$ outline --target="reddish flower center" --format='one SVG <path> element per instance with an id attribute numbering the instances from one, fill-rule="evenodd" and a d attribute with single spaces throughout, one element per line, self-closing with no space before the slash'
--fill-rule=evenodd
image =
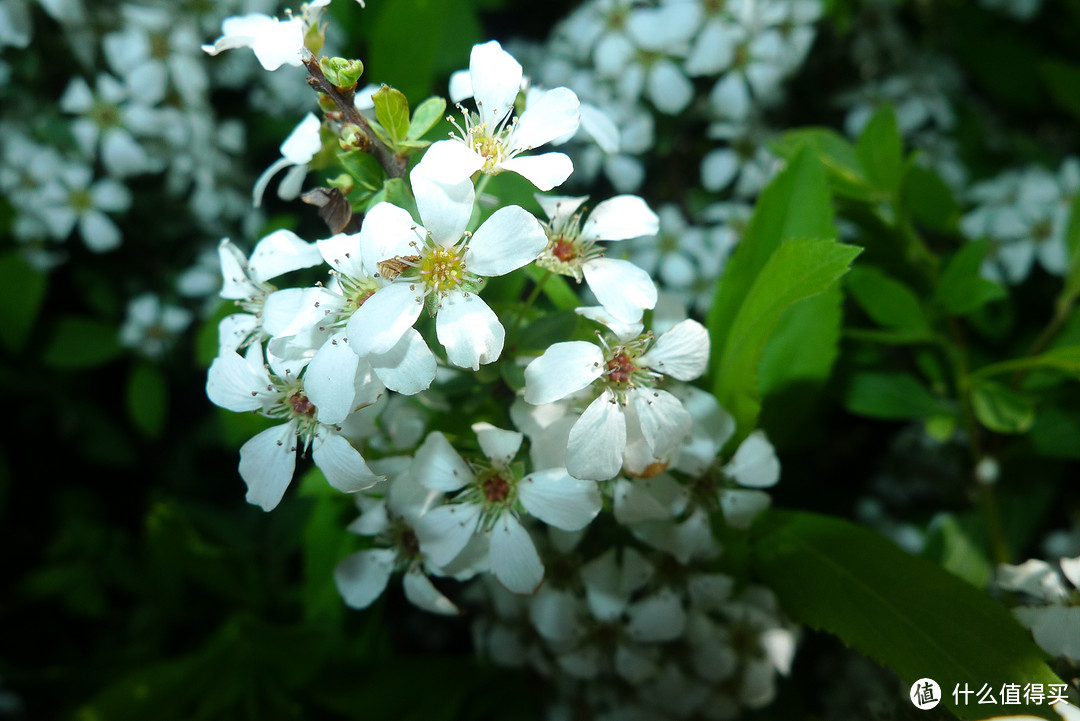
<path id="1" fill-rule="evenodd" d="M 292 407 L 294 414 L 302 416 L 313 417 L 316 412 L 316 408 L 304 394 L 300 392 L 296 392 L 287 400 Z"/>
<path id="2" fill-rule="evenodd" d="M 578 251 L 573 243 L 560 238 L 553 244 L 552 253 L 560 262 L 567 262 L 578 256 Z"/>
<path id="3" fill-rule="evenodd" d="M 499 502 L 504 501 L 508 498 L 510 490 L 510 484 L 500 476 L 496 475 L 483 482 L 482 486 L 482 490 L 486 498 L 490 502 Z"/>
<path id="4" fill-rule="evenodd" d="M 638 369 L 626 353 L 620 353 L 607 362 L 607 375 L 610 382 L 620 384 L 628 383 L 634 371 Z"/>

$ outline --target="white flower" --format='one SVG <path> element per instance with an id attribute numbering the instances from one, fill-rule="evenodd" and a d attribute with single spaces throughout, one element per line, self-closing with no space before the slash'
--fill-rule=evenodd
<path id="1" fill-rule="evenodd" d="M 1036 641 L 1044 650 L 1054 656 L 1067 658 L 1075 663 L 1080 661 L 1080 607 L 1074 605 L 1080 586 L 1080 557 L 1074 558 L 1060 558 L 1059 563 L 1060 571 L 1044 561 L 1033 559 L 1016 566 L 1002 564 L 998 569 L 997 584 L 1004 590 L 1023 593 L 1037 600 L 1040 605 L 1026 604 L 1013 608 L 1013 613 L 1019 622 L 1031 630 Z"/>
<path id="2" fill-rule="evenodd" d="M 302 66 L 302 52 L 304 48 L 304 36 L 306 28 L 302 17 L 292 17 L 285 21 L 260 13 L 252 13 L 247 15 L 228 17 L 222 22 L 222 36 L 211 45 L 202 45 L 203 51 L 210 55 L 216 55 L 226 50 L 249 46 L 264 69 L 273 71 L 286 64 L 294 66 Z"/>
<path id="3" fill-rule="evenodd" d="M 433 181 L 414 169 L 411 178 L 422 226 L 413 221 L 408 212 L 388 203 L 377 204 L 365 217 L 360 233 L 363 264 L 371 277 L 377 274 L 394 281 L 378 289 L 354 312 L 346 327 L 355 351 L 363 356 L 385 353 L 392 349 L 417 319 L 426 302 L 436 321 L 436 333 L 452 364 L 474 370 L 499 358 L 506 333 L 496 315 L 475 292 L 482 278 L 506 274 L 534 260 L 548 243 L 539 221 L 521 207 L 509 206 L 499 209 L 472 234 L 465 231 L 473 210 L 474 191 L 470 180 L 449 186 Z"/>
<path id="4" fill-rule="evenodd" d="M 223 282 L 220 297 L 234 301 L 244 312 L 226 316 L 219 324 L 219 336 L 220 352 L 243 349 L 253 342 L 263 342 L 267 336 L 262 327 L 262 315 L 266 299 L 276 288 L 267 281 L 286 273 L 318 264 L 322 259 L 317 246 L 304 241 L 290 231 L 282 229 L 265 236 L 256 245 L 250 260 L 227 237 L 219 243 L 218 254 Z"/>
<path id="5" fill-rule="evenodd" d="M 123 30 L 108 33 L 102 39 L 102 49 L 113 72 L 124 79 L 133 97 L 139 97 L 141 102 L 152 106 L 164 100 L 171 82 L 187 103 L 196 104 L 203 102 L 209 83 L 198 49 L 195 27 L 164 8 L 127 4 L 121 10 L 126 23 Z"/>
<path id="6" fill-rule="evenodd" d="M 579 100 L 571 90 L 561 87 L 542 93 L 518 118 L 513 115 L 514 103 L 522 82 L 522 67 L 495 41 L 473 46 L 470 61 L 470 86 L 478 111 L 470 114 L 463 109 L 464 127 L 457 125 L 459 135 L 450 140 L 437 142 L 430 147 L 417 167 L 430 177 L 451 184 L 467 179 L 478 171 L 490 174 L 509 171 L 520 174 L 541 190 L 548 190 L 562 183 L 573 172 L 573 164 L 565 154 L 555 152 L 529 156 L 519 154 L 576 132 L 580 121 Z"/>
<path id="7" fill-rule="evenodd" d="M 115 249 L 122 244 L 122 233 L 107 213 L 123 213 L 130 207 L 131 195 L 127 187 L 115 180 L 104 178 L 92 183 L 92 171 L 85 165 L 70 163 L 60 169 L 56 180 L 43 188 L 41 194 L 43 205 L 41 215 L 53 238 L 66 239 L 77 225 L 85 245 L 94 252 L 107 252 Z"/>
<path id="8" fill-rule="evenodd" d="M 617 196 L 599 203 L 583 224 L 580 210 L 587 197 L 560 197 L 536 195 L 537 200 L 549 218 L 545 228 L 549 243 L 536 263 L 553 272 L 574 277 L 579 283 L 584 277 L 590 289 L 604 307 L 616 317 L 627 322 L 639 322 L 644 311 L 655 306 L 657 295 L 656 287 L 646 272 L 629 261 L 603 257 L 603 250 L 595 244 L 599 241 L 617 241 L 654 234 L 659 228 L 659 220 L 640 197 L 627 195 Z"/>
<path id="9" fill-rule="evenodd" d="M 129 301 L 127 308 L 127 316 L 120 330 L 120 341 L 123 346 L 136 349 L 148 357 L 161 358 L 173 340 L 189 326 L 192 320 L 192 313 L 184 308 L 172 305 L 163 304 L 158 296 L 152 293 L 145 293 Z"/>
<path id="10" fill-rule="evenodd" d="M 58 103 L 63 112 L 81 116 L 72 122 L 72 129 L 81 150 L 89 159 L 100 158 L 110 175 L 123 176 L 158 170 L 157 164 L 135 138 L 133 131 L 143 135 L 159 132 L 161 116 L 158 112 L 143 104 L 112 76 L 102 73 L 97 77 L 95 93 L 83 78 L 73 78 Z"/>
<path id="11" fill-rule="evenodd" d="M 367 607 L 382 594 L 393 572 L 403 571 L 403 586 L 407 599 L 422 610 L 445 615 L 455 615 L 461 611 L 438 590 L 427 576 L 429 569 L 413 527 L 415 520 L 441 501 L 443 494 L 423 487 L 407 473 L 410 458 L 383 459 L 377 467 L 382 471 L 389 461 L 400 461 L 398 472 L 391 474 L 389 480 L 356 497 L 363 514 L 349 526 L 349 531 L 374 538 L 374 547 L 351 554 L 338 563 L 334 571 L 335 584 L 349 607 L 361 609 Z M 375 490 L 381 490 L 381 496 L 376 495 Z"/>
<path id="12" fill-rule="evenodd" d="M 600 511 L 601 499 L 596 484 L 570 477 L 564 469 L 550 469 L 525 475 L 512 463 L 524 438 L 521 433 L 497 428 L 488 424 L 474 424 L 474 429 L 486 460 L 468 465 L 440 432 L 431 433 L 416 454 L 412 473 L 427 488 L 448 493 L 459 492 L 450 503 L 433 509 L 419 518 L 415 525 L 422 549 L 434 564 L 444 566 L 454 560 L 477 534 L 488 538 L 491 572 L 502 585 L 514 593 L 527 594 L 534 592 L 543 579 L 544 569 L 528 531 L 518 518 L 524 512 L 554 527 L 570 531 L 584 529 Z"/>
<path id="13" fill-rule="evenodd" d="M 252 345 L 245 358 L 232 351 L 224 352 L 214 360 L 208 372 L 207 395 L 215 405 L 237 412 L 255 411 L 264 416 L 286 422 L 260 432 L 241 446 L 239 471 L 248 488 L 246 500 L 268 512 L 277 506 L 293 476 L 298 448 L 304 452 L 310 448 L 314 462 L 324 473 L 331 486 L 344 492 L 356 492 L 370 487 L 383 478 L 370 470 L 359 452 L 340 434 L 336 426 L 319 421 L 319 410 L 310 396 L 334 397 L 341 389 L 327 386 L 321 378 L 299 378 L 288 368 L 263 366 L 261 346 Z M 357 407 L 374 402 L 382 387 L 369 382 L 360 390 L 367 390 L 367 399 L 358 391 L 353 400 Z"/>
<path id="14" fill-rule="evenodd" d="M 654 342 L 650 334 L 622 340 L 611 346 L 601 339 L 602 347 L 582 340 L 554 344 L 525 369 L 525 401 L 535 405 L 553 402 L 591 386 L 600 391 L 571 429 L 566 456 L 567 470 L 576 478 L 603 480 L 614 477 L 622 468 L 628 441 L 640 436 L 654 456 L 663 456 L 680 444 L 690 431 L 691 419 L 679 400 L 669 392 L 655 388 L 656 382 L 665 375 L 681 380 L 692 380 L 704 373 L 709 351 L 708 333 L 702 325 L 690 319 L 676 325 Z"/>
<path id="15" fill-rule="evenodd" d="M 302 185 L 307 172 L 307 165 L 322 148 L 320 136 L 321 123 L 315 115 L 309 112 L 280 146 L 280 151 L 283 157 L 271 164 L 258 178 L 253 189 L 254 207 L 260 207 L 265 190 L 273 176 L 282 169 L 290 168 L 278 187 L 278 196 L 284 200 L 292 200 L 299 196 Z"/>

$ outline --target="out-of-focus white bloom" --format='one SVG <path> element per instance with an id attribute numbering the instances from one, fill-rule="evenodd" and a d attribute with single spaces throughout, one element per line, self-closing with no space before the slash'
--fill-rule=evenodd
<path id="1" fill-rule="evenodd" d="M 127 307 L 127 315 L 120 329 L 119 338 L 122 345 L 136 350 L 149 358 L 161 358 L 175 340 L 190 324 L 192 320 L 191 312 L 181 307 L 162 303 L 160 297 L 153 293 L 145 293 L 130 300 Z"/>
<path id="2" fill-rule="evenodd" d="M 1003 564 L 998 567 L 997 585 L 1007 591 L 1023 593 L 1035 600 L 1039 605 L 1021 605 L 1014 608 L 1013 613 L 1019 622 L 1031 630 L 1037 643 L 1047 652 L 1056 657 L 1064 657 L 1075 663 L 1080 661 L 1080 606 L 1075 605 L 1076 598 L 1080 598 L 1080 558 L 1060 558 L 1059 569 L 1039 559 L 1032 559 L 1015 566 Z"/>
<path id="3" fill-rule="evenodd" d="M 113 73 L 125 80 L 130 93 L 144 104 L 153 105 L 164 100 L 171 82 L 187 104 L 204 105 L 209 80 L 198 52 L 197 30 L 191 23 L 164 8 L 127 4 L 121 9 L 125 22 L 123 29 L 106 34 L 102 40 L 103 51 Z"/>
<path id="4" fill-rule="evenodd" d="M 979 3 L 982 7 L 1008 15 L 1018 20 L 1025 21 L 1032 20 L 1040 11 L 1044 0 L 979 0 Z"/>
<path id="5" fill-rule="evenodd" d="M 161 169 L 135 138 L 133 132 L 142 135 L 153 134 L 159 130 L 159 117 L 156 111 L 137 100 L 137 96 L 131 96 L 125 86 L 110 75 L 99 74 L 94 92 L 83 78 L 73 78 L 61 98 L 59 105 L 62 111 L 81 116 L 72 122 L 72 130 L 82 151 L 92 160 L 99 157 L 110 175 L 123 176 L 154 171 Z"/>
<path id="6" fill-rule="evenodd" d="M 32 35 L 32 24 L 29 9 L 25 0 L 0 0 L 0 49 L 7 45 L 19 48 L 24 48 L 28 46 Z"/>
<path id="7" fill-rule="evenodd" d="M 469 91 L 476 102 L 477 114 L 464 112 L 464 127 L 457 126 L 459 135 L 450 140 L 437 142 L 430 147 L 418 166 L 421 172 L 436 180 L 452 184 L 461 182 L 477 172 L 492 174 L 509 171 L 520 174 L 541 190 L 548 190 L 562 183 L 573 171 L 573 164 L 565 154 L 552 152 L 538 155 L 519 155 L 524 152 L 575 132 L 581 122 L 578 97 L 566 87 L 552 89 L 537 95 L 520 116 L 513 116 L 514 103 L 522 83 L 522 67 L 495 41 L 473 46 L 470 61 L 469 88 L 457 88 L 458 93 Z"/>
<path id="8" fill-rule="evenodd" d="M 321 123 L 316 115 L 309 112 L 280 146 L 282 157 L 269 166 L 258 178 L 253 189 L 253 198 L 255 207 L 260 207 L 265 190 L 273 176 L 282 169 L 290 168 L 278 187 L 278 196 L 285 200 L 292 200 L 299 196 L 307 170 L 307 165 L 323 147 L 320 135 Z"/>
<path id="9" fill-rule="evenodd" d="M 622 469 L 626 448 L 640 436 L 654 456 L 662 456 L 682 442 L 690 430 L 691 418 L 677 398 L 668 392 L 655 387 L 656 381 L 666 375 L 682 381 L 695 379 L 703 373 L 708 356 L 709 339 L 706 329 L 695 321 L 688 320 L 678 324 L 654 342 L 651 335 L 619 338 L 615 344 L 609 345 L 601 339 L 602 346 L 583 341 L 556 343 L 526 367 L 525 401 L 535 405 L 551 403 L 591 386 L 600 391 L 571 429 L 566 456 L 567 470 L 577 478 L 604 480 L 612 478 Z"/>
<path id="10" fill-rule="evenodd" d="M 94 252 L 104 252 L 115 250 L 122 243 L 122 233 L 106 213 L 123 213 L 131 206 L 131 194 L 127 187 L 116 181 L 106 178 L 92 182 L 92 172 L 89 167 L 72 162 L 60 169 L 58 177 L 41 191 L 43 205 L 40 214 L 53 237 L 60 240 L 66 239 L 77 225 L 85 245 Z"/>
<path id="11" fill-rule="evenodd" d="M 584 278 L 590 289 L 604 307 L 621 320 L 633 323 L 640 320 L 644 310 L 654 308 L 656 301 L 656 287 L 646 272 L 629 261 L 604 257 L 602 247 L 595 245 L 599 241 L 617 241 L 651 235 L 659 230 L 659 219 L 639 197 L 627 195 L 617 196 L 599 203 L 582 224 L 583 212 L 579 212 L 588 197 L 535 196 L 549 218 L 544 226 L 549 243 L 536 263 L 553 272 L 573 277 L 579 282 Z"/>

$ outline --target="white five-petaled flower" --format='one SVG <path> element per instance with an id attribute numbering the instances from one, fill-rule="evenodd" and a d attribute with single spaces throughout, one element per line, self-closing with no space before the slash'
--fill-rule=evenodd
<path id="1" fill-rule="evenodd" d="M 245 312 L 228 315 L 219 323 L 219 341 L 221 352 L 243 349 L 251 343 L 265 341 L 262 325 L 262 316 L 265 300 L 276 289 L 268 281 L 285 273 L 319 264 L 322 259 L 317 246 L 307 243 L 290 231 L 282 229 L 265 236 L 256 245 L 250 260 L 227 238 L 221 241 L 218 251 L 223 281 L 220 297 L 234 301 Z"/>
<path id="2" fill-rule="evenodd" d="M 506 333 L 494 311 L 476 294 L 483 278 L 504 275 L 533 261 L 548 243 L 540 222 L 518 205 L 500 208 L 473 233 L 465 231 L 473 210 L 475 194 L 470 180 L 451 185 L 436 182 L 425 176 L 418 167 L 410 174 L 422 226 L 416 223 L 407 211 L 386 202 L 378 204 L 366 215 L 360 233 L 362 262 L 370 275 L 393 280 L 370 295 L 351 317 L 346 328 L 354 349 L 362 356 L 385 353 L 392 349 L 417 319 L 426 304 L 436 319 L 436 333 L 453 365 L 475 369 L 499 359 Z"/>
<path id="3" fill-rule="evenodd" d="M 311 450 L 313 459 L 332 486 L 344 492 L 355 492 L 372 486 L 383 478 L 370 470 L 359 452 L 338 431 L 337 423 L 345 418 L 334 418 L 335 425 L 322 422 L 312 396 L 333 397 L 339 389 L 325 387 L 322 378 L 298 378 L 291 370 L 263 366 L 261 346 L 252 345 L 245 358 L 232 351 L 227 351 L 214 360 L 208 372 L 207 395 L 216 405 L 235 412 L 255 411 L 267 417 L 286 422 L 260 432 L 241 447 L 239 471 L 248 488 L 246 500 L 268 511 L 277 506 L 293 476 L 297 449 Z M 383 388 L 372 381 L 366 385 L 372 392 L 367 399 L 357 392 L 354 402 L 357 406 L 373 403 Z"/>
<path id="4" fill-rule="evenodd" d="M 525 368 L 525 401 L 537 405 L 551 403 L 592 386 L 601 391 L 571 428 L 566 453 L 566 467 L 572 476 L 583 479 L 602 480 L 613 478 L 622 469 L 627 446 L 641 438 L 655 457 L 663 457 L 685 439 L 691 428 L 691 417 L 674 395 L 654 386 L 665 375 L 684 381 L 695 379 L 704 372 L 709 352 L 709 335 L 702 325 L 690 319 L 677 324 L 653 342 L 651 334 L 621 338 L 613 345 L 600 338 L 601 346 L 585 341 L 555 343 Z"/>
<path id="5" fill-rule="evenodd" d="M 524 512 L 558 529 L 573 531 L 586 527 L 599 512 L 602 504 L 597 484 L 572 478 L 562 467 L 523 475 L 513 463 L 523 440 L 523 434 L 480 423 L 473 426 L 486 460 L 467 464 L 440 432 L 432 432 L 416 454 L 412 474 L 427 488 L 448 493 L 459 492 L 451 502 L 433 509 L 417 519 L 415 526 L 421 549 L 432 563 L 443 567 L 454 560 L 477 534 L 489 539 L 488 552 L 491 572 L 501 584 L 514 593 L 527 594 L 536 590 L 543 578 L 544 568 L 528 531 L 518 518 Z"/>
<path id="6" fill-rule="evenodd" d="M 538 265 L 559 274 L 571 276 L 580 282 L 583 276 L 601 304 L 613 315 L 628 322 L 639 322 L 645 309 L 654 308 L 657 298 L 656 287 L 647 273 L 629 261 L 603 257 L 603 249 L 595 244 L 599 241 L 615 241 L 655 234 L 659 228 L 659 219 L 638 196 L 620 195 L 599 203 L 582 225 L 583 212 L 578 212 L 587 197 L 561 197 L 537 195 L 537 200 L 550 219 L 545 226 L 549 243 L 537 261 Z"/>
<path id="7" fill-rule="evenodd" d="M 413 526 L 417 518 L 442 501 L 443 494 L 423 487 L 407 472 L 411 459 L 404 457 L 394 457 L 381 460 L 375 468 L 386 473 L 388 464 L 393 464 L 398 472 L 391 472 L 387 481 L 366 492 L 357 495 L 357 504 L 362 510 L 361 516 L 348 527 L 350 531 L 374 538 L 374 546 L 351 554 L 338 563 L 334 572 L 335 582 L 347 605 L 359 609 L 366 608 L 380 596 L 396 570 L 404 571 L 402 582 L 406 598 L 418 607 L 433 613 L 452 615 L 459 613 L 459 609 L 436 588 L 427 575 L 430 566 L 421 551 Z"/>
<path id="8" fill-rule="evenodd" d="M 519 117 L 513 116 L 514 104 L 522 82 L 522 69 L 519 63 L 495 41 L 473 46 L 469 73 L 471 88 L 478 112 L 470 113 L 463 109 L 464 126 L 457 125 L 459 135 L 431 146 L 418 166 L 431 178 L 455 184 L 479 172 L 491 174 L 510 171 L 520 174 L 541 190 L 549 190 L 565 181 L 573 171 L 573 163 L 566 154 L 555 152 L 526 156 L 519 154 L 576 132 L 580 122 L 580 103 L 574 92 L 564 87 L 555 88 L 539 95 Z"/>

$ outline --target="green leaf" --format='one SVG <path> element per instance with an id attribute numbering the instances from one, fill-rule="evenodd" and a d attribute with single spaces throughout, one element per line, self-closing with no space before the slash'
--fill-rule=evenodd
<path id="1" fill-rule="evenodd" d="M 337 154 L 338 161 L 354 180 L 359 191 L 365 198 L 381 188 L 386 174 L 377 160 L 370 154 L 358 151 L 342 151 Z"/>
<path id="2" fill-rule="evenodd" d="M 554 274 L 531 263 L 525 270 L 528 277 L 534 282 L 538 283 L 543 282 L 542 292 L 554 305 L 559 310 L 573 310 L 581 304 L 578 296 L 563 276 Z"/>
<path id="3" fill-rule="evenodd" d="M 989 429 L 1001 433 L 1023 433 L 1030 429 L 1035 420 L 1035 410 L 1033 402 L 1026 396 L 1002 384 L 991 381 L 979 381 L 974 384 L 971 394 L 972 408 L 978 421 Z"/>
<path id="4" fill-rule="evenodd" d="M 44 363 L 55 368 L 68 369 L 80 369 L 96 367 L 105 364 L 120 355 L 122 349 L 119 344 L 117 328 L 112 324 L 95 319 L 81 316 L 64 316 L 57 322 L 51 339 L 47 344 L 42 356 Z"/>
<path id="5" fill-rule="evenodd" d="M 344 617 L 345 607 L 334 581 L 333 573 L 336 566 L 352 549 L 352 537 L 345 530 L 346 524 L 352 520 L 343 510 L 354 509 L 351 515 L 356 516 L 355 507 L 350 503 L 342 503 L 342 497 L 330 486 L 322 472 L 316 467 L 305 473 L 300 482 L 299 495 L 314 499 L 303 530 L 303 548 L 304 570 L 303 596 L 305 616 L 310 620 L 328 621 L 338 625 Z"/>
<path id="6" fill-rule="evenodd" d="M 711 344 L 710 371 L 715 378 L 721 364 L 721 353 L 736 317 L 758 275 L 782 241 L 792 238 L 835 238 L 829 192 L 821 164 L 815 157 L 812 149 L 803 146 L 762 192 L 743 238 L 729 260 L 719 281 L 707 321 Z"/>
<path id="7" fill-rule="evenodd" d="M 1038 70 L 1054 102 L 1062 109 L 1069 113 L 1075 118 L 1080 118 L 1080 101 L 1076 89 L 1080 84 L 1080 67 L 1072 64 L 1053 60 L 1047 60 L 1039 65 Z"/>
<path id="8" fill-rule="evenodd" d="M 909 164 L 903 176 L 901 195 L 901 202 L 906 211 L 918 222 L 932 229 L 944 232 L 953 232 L 960 217 L 961 211 L 952 191 L 936 172 L 914 164 Z"/>
<path id="9" fill-rule="evenodd" d="M 385 130 L 394 144 L 406 138 L 409 130 L 409 106 L 405 95 L 399 91 L 384 84 L 372 97 L 377 120 Z"/>
<path id="10" fill-rule="evenodd" d="M 158 438 L 164 428 L 168 407 L 168 386 L 165 378 L 159 367 L 147 362 L 140 362 L 133 369 L 128 381 L 126 392 L 126 402 L 129 416 L 136 427 L 148 438 Z"/>
<path id="11" fill-rule="evenodd" d="M 845 280 L 845 285 L 857 302 L 874 321 L 885 328 L 901 332 L 913 337 L 931 338 L 932 329 L 920 302 L 915 293 L 904 284 L 891 278 L 881 271 L 871 267 L 857 266 L 852 269 Z"/>
<path id="12" fill-rule="evenodd" d="M 856 152 L 861 165 L 870 181 L 879 191 L 892 196 L 899 191 L 903 161 L 902 140 L 897 127 L 895 114 L 891 106 L 882 105 L 873 115 L 857 141 Z"/>
<path id="13" fill-rule="evenodd" d="M 475 8 L 472 3 L 450 3 L 443 0 L 397 0 L 371 6 L 375 16 L 370 26 L 370 50 L 366 58 L 369 75 L 380 78 L 402 91 L 406 97 L 426 97 L 432 93 L 437 78 L 459 68 L 462 58 L 467 58 L 473 44 L 480 41 L 481 29 Z"/>
<path id="14" fill-rule="evenodd" d="M 772 144 L 773 150 L 782 157 L 789 160 L 794 159 L 802 148 L 807 146 L 826 170 L 830 187 L 836 194 L 862 201 L 870 201 L 872 193 L 862 168 L 854 145 L 843 136 L 832 129 L 811 127 L 788 131 L 777 141 Z"/>
<path id="15" fill-rule="evenodd" d="M 861 249 L 831 240 L 795 239 L 785 241 L 767 261 L 740 305 L 720 353 L 713 388 L 719 403 L 732 414 L 743 436 L 753 428 L 760 410 L 757 370 L 766 346 L 784 311 L 797 302 L 825 291 L 845 273 Z"/>
<path id="16" fill-rule="evenodd" d="M 419 140 L 443 118 L 446 108 L 446 102 L 444 98 L 437 96 L 433 96 L 424 101 L 414 110 L 407 134 L 407 139 L 414 141 Z"/>
<path id="17" fill-rule="evenodd" d="M 4 322 L 0 324 L 0 343 L 10 352 L 15 353 L 22 349 L 35 323 L 46 293 L 47 280 L 45 274 L 31 267 L 17 251 L 10 251 L 0 255 L 0 304 L 5 309 Z"/>
<path id="18" fill-rule="evenodd" d="M 986 717 L 985 707 L 953 703 L 951 689 L 966 684 L 976 690 L 986 683 L 999 690 L 1003 684 L 1062 683 L 1044 661 L 1045 655 L 1006 609 L 984 593 L 926 559 L 908 554 L 875 532 L 854 524 L 820 514 L 772 511 L 757 520 L 752 531 L 755 568 L 780 599 L 782 607 L 797 621 L 838 636 L 843 642 L 895 671 L 908 684 L 927 676 L 941 685 L 944 706 L 963 719 Z M 1048 707 L 994 706 L 993 713 L 1034 713 L 1051 719 Z"/>
<path id="19" fill-rule="evenodd" d="M 980 368 L 971 373 L 972 378 L 985 378 L 997 374 L 1040 369 L 1058 370 L 1073 375 L 1080 375 L 1080 346 L 1068 346 L 1049 350 L 1039 355 L 991 364 Z"/>
<path id="20" fill-rule="evenodd" d="M 961 524 L 957 517 L 951 514 L 942 514 L 934 519 L 927 537 L 925 555 L 935 561 L 945 569 L 979 589 L 983 589 L 992 577 L 994 568 L 984 549 Z"/>
<path id="21" fill-rule="evenodd" d="M 848 410 L 857 415 L 890 420 L 922 420 L 946 414 L 949 410 L 944 403 L 933 395 L 913 376 L 903 373 L 875 372 L 862 372 L 853 374 L 845 388 L 844 403 Z"/>
<path id="22" fill-rule="evenodd" d="M 948 263 L 941 277 L 934 300 L 946 312 L 955 315 L 967 315 L 977 310 L 990 301 L 1002 298 L 1006 295 L 1004 288 L 980 276 L 978 271 L 987 252 L 987 246 L 984 240 L 965 244 Z"/>

